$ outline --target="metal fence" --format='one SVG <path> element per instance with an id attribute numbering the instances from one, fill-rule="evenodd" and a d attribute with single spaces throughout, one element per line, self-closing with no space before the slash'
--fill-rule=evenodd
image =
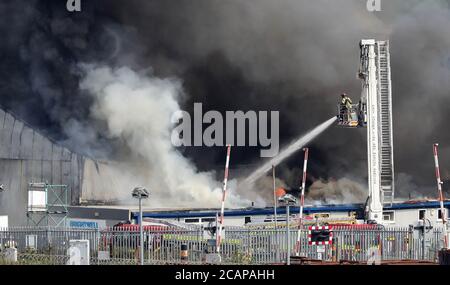
<path id="1" fill-rule="evenodd" d="M 344 261 L 365 262 L 373 258 L 381 260 L 426 260 L 435 262 L 438 258 L 438 252 L 443 246 L 443 230 L 435 229 L 424 235 L 407 228 L 389 228 L 357 229 L 341 227 L 333 230 L 333 241 L 331 245 L 319 246 L 308 244 L 308 230 L 300 230 L 300 243 L 297 243 L 297 229 L 290 229 L 290 255 L 294 256 L 298 253 L 305 258 L 339 262 Z M 69 259 L 68 252 L 70 240 L 89 240 L 90 248 L 90 264 L 138 264 L 140 239 L 138 230 L 110 228 L 104 229 L 52 228 L 34 228 L 26 227 L 0 229 L 0 254 L 7 247 L 17 247 L 19 264 L 66 264 Z M 221 246 L 222 264 L 273 264 L 285 262 L 288 256 L 287 229 L 261 229 L 227 228 Z M 213 244 L 203 229 L 186 229 L 170 228 L 161 230 L 144 230 L 144 264 L 200 264 L 205 263 L 207 254 L 215 251 Z M 187 251 L 185 255 L 180 254 L 182 250 Z"/>

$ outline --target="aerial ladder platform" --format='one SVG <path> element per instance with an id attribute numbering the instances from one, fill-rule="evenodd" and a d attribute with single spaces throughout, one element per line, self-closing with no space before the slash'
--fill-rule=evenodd
<path id="1" fill-rule="evenodd" d="M 393 148 L 392 103 L 392 92 L 389 41 L 378 41 L 371 39 L 360 41 L 360 64 L 358 76 L 362 84 L 362 91 L 359 103 L 349 106 L 345 106 L 341 103 L 338 107 L 338 125 L 343 127 L 352 128 L 367 128 L 368 177 L 368 185 L 369 195 L 367 216 L 367 220 L 375 222 L 380 224 L 383 223 L 383 206 L 388 206 L 392 205 L 394 197 L 394 171 Z"/>

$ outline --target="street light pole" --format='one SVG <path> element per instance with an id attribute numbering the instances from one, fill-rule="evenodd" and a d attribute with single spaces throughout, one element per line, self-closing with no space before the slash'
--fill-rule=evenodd
<path id="1" fill-rule="evenodd" d="M 290 205 L 294 205 L 297 203 L 297 199 L 293 196 L 290 194 L 285 194 L 279 198 L 279 201 L 283 203 L 286 207 L 286 234 L 287 252 L 286 265 L 290 265 L 291 244 L 290 243 Z"/>
<path id="2" fill-rule="evenodd" d="M 143 223 L 142 202 L 142 197 L 140 197 L 139 200 L 139 219 L 140 237 L 140 265 L 144 265 L 144 242 L 143 227 Z"/>
<path id="3" fill-rule="evenodd" d="M 275 230 L 277 230 L 278 226 L 277 219 L 277 204 L 276 187 L 276 180 L 275 171 L 275 167 L 276 166 L 272 165 L 272 169 L 273 183 L 273 188 L 274 206 L 274 212 L 275 226 Z"/>
<path id="4" fill-rule="evenodd" d="M 137 198 L 139 202 L 139 220 L 140 240 L 140 265 L 144 265 L 144 244 L 143 223 L 142 203 L 142 199 L 145 199 L 149 197 L 149 192 L 143 187 L 135 187 L 132 192 L 132 196 L 133 198 Z"/>
<path id="5" fill-rule="evenodd" d="M 289 226 L 290 222 L 289 220 L 290 216 L 290 207 L 288 202 L 286 205 L 286 226 L 287 248 L 287 265 L 290 265 L 290 250 L 291 252 L 290 245 L 290 230 Z"/>

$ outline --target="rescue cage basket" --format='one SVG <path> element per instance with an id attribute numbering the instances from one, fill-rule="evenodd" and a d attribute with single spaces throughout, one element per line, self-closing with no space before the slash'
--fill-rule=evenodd
<path id="1" fill-rule="evenodd" d="M 357 127 L 362 125 L 360 122 L 361 117 L 360 115 L 359 104 L 354 104 L 349 108 L 346 106 L 342 104 L 338 104 L 337 107 L 337 115 L 338 119 L 337 124 L 340 126 L 353 127 Z"/>

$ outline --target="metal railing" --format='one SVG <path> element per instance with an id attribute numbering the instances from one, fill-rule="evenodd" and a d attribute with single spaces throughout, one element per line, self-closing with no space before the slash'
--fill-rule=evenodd
<path id="1" fill-rule="evenodd" d="M 290 228 L 290 255 L 294 256 L 298 253 L 305 258 L 339 262 L 345 261 L 366 262 L 375 255 L 380 260 L 424 260 L 436 262 L 438 258 L 438 252 L 443 246 L 444 231 L 437 228 L 430 232 L 424 237 L 419 232 L 406 228 L 387 228 L 355 229 L 351 227 L 339 227 L 333 230 L 333 241 L 331 245 L 321 246 L 308 245 L 308 229 L 300 230 L 300 243 L 297 245 L 297 229 Z M 67 264 L 68 258 L 69 240 L 89 240 L 90 248 L 90 264 L 139 264 L 139 231 L 135 229 L 121 229 L 115 228 L 97 229 L 24 227 L 0 229 L 0 254 L 6 247 L 17 247 L 19 264 Z M 226 228 L 225 237 L 221 245 L 221 258 L 223 264 L 273 264 L 286 262 L 287 253 L 286 229 L 266 229 Z M 203 264 L 207 254 L 212 252 L 206 232 L 202 228 L 194 229 L 164 228 L 166 229 L 144 231 L 144 264 Z M 181 255 L 183 248 L 188 254 Z"/>

